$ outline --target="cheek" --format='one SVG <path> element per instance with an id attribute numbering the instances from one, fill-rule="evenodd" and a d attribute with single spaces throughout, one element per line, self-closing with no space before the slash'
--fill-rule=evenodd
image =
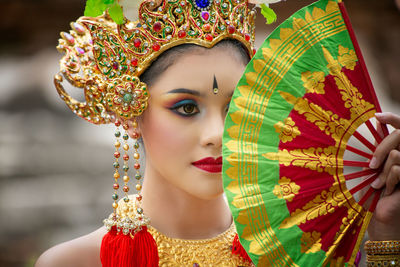
<path id="1" fill-rule="evenodd" d="M 169 114 L 171 112 L 162 108 L 157 109 L 149 109 L 147 114 L 144 116 L 141 127 L 142 127 L 142 134 L 146 149 L 146 153 L 148 157 L 155 158 L 163 157 L 167 161 L 169 157 L 177 154 L 177 152 L 187 149 L 190 142 L 187 137 L 188 134 L 183 123 L 177 123 L 177 119 L 173 118 L 174 115 Z"/>

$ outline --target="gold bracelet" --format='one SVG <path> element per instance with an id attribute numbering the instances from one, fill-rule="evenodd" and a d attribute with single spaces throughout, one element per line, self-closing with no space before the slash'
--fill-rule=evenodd
<path id="1" fill-rule="evenodd" d="M 391 241 L 367 241 L 364 246 L 365 252 L 370 255 L 399 255 L 400 253 L 400 240 L 395 240 Z"/>
<path id="2" fill-rule="evenodd" d="M 400 266 L 400 255 L 394 255 L 396 254 L 388 255 L 368 255 L 367 253 L 366 261 L 367 267 L 371 267 L 382 266 L 382 267 L 387 266 Z"/>
<path id="3" fill-rule="evenodd" d="M 367 255 L 366 254 L 366 259 L 367 267 L 384 266 L 400 266 L 400 241 L 367 241 L 364 246 L 365 251 Z"/>

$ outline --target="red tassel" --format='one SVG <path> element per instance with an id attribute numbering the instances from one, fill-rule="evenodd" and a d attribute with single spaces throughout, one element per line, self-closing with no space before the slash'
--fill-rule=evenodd
<path id="1" fill-rule="evenodd" d="M 147 231 L 147 227 L 143 227 L 143 229 L 134 235 L 133 239 L 129 234 L 125 236 L 122 232 L 118 233 L 114 225 L 111 230 L 103 238 L 101 246 L 100 257 L 103 267 L 157 267 L 159 261 L 157 245 L 151 234 Z"/>
<path id="2" fill-rule="evenodd" d="M 135 234 L 133 241 L 135 241 L 133 245 L 135 253 L 134 262 L 133 266 L 142 267 L 158 267 L 159 259 L 157 245 L 152 235 L 147 231 L 147 227 L 143 226 L 141 231 Z"/>
<path id="3" fill-rule="evenodd" d="M 104 236 L 102 240 L 100 253 L 100 257 L 102 264 L 102 266 L 112 266 L 112 263 L 111 263 L 113 251 L 116 248 L 112 249 L 111 247 L 114 243 L 113 240 L 115 239 L 116 235 L 117 232 L 115 227 L 112 227 L 110 231 L 105 235 Z"/>
<path id="4" fill-rule="evenodd" d="M 236 234 L 233 241 L 232 248 L 232 253 L 240 256 L 246 260 L 250 262 L 252 262 L 251 258 L 250 258 L 245 250 L 241 244 L 239 240 L 238 234 Z"/>

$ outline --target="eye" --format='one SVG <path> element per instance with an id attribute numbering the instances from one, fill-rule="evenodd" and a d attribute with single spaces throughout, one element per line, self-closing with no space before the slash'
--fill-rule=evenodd
<path id="1" fill-rule="evenodd" d="M 197 103 L 193 100 L 185 99 L 187 100 L 183 100 L 176 103 L 169 109 L 173 110 L 176 113 L 182 116 L 187 116 L 185 117 L 193 116 L 200 112 Z"/>

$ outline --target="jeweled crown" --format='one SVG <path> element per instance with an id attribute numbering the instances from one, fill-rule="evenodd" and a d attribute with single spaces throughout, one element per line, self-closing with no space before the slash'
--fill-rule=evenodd
<path id="1" fill-rule="evenodd" d="M 190 43 L 209 48 L 224 39 L 235 39 L 241 42 L 247 49 L 251 57 L 253 53 L 255 11 L 250 9 L 248 0 L 162 0 L 159 5 L 150 0 L 146 0 L 139 6 L 139 20 L 134 22 L 125 19 L 123 24 L 119 25 L 113 22 L 107 13 L 99 17 L 81 17 L 75 22 L 71 23 L 72 30 L 68 33 L 62 31 L 58 49 L 65 54 L 60 62 L 61 73 L 55 76 L 55 84 L 58 92 L 67 105 L 79 116 L 95 124 L 110 123 L 110 114 L 115 114 L 120 117 L 130 119 L 141 114 L 147 108 L 147 100 L 149 96 L 146 84 L 140 81 L 139 77 L 161 53 L 173 47 L 181 44 Z M 67 79 L 74 87 L 83 88 L 86 102 L 80 102 L 72 98 L 62 87 L 63 77 Z"/>

